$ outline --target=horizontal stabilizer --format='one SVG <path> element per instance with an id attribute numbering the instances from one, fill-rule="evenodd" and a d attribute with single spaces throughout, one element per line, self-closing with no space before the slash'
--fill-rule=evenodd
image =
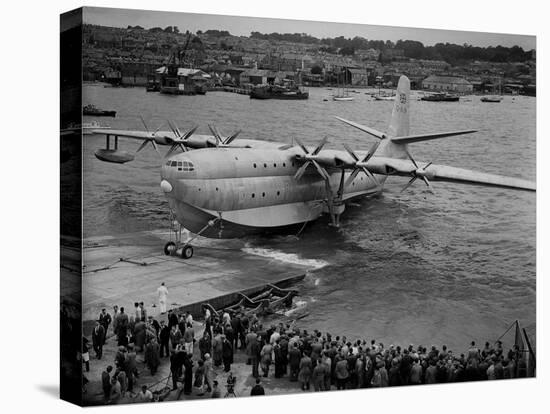
<path id="1" fill-rule="evenodd" d="M 351 126 L 369 134 L 377 138 L 382 139 L 386 138 L 388 136 L 384 133 L 369 127 L 338 117 L 334 117 L 337 119 Z"/>
<path id="2" fill-rule="evenodd" d="M 477 130 L 465 130 L 461 131 L 454 131 L 439 133 L 434 133 L 415 135 L 396 137 L 391 138 L 392 141 L 397 144 L 407 144 L 424 141 L 443 138 L 459 135 L 469 134 L 477 132 Z"/>

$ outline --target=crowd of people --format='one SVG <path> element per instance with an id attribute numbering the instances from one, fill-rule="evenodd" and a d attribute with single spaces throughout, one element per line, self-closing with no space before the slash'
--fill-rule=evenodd
<path id="1" fill-rule="evenodd" d="M 163 360 L 169 361 L 172 391 L 177 390 L 185 395 L 221 397 L 216 377 L 222 370 L 228 374 L 227 391 L 233 379 L 231 371 L 235 353 L 241 353 L 250 367 L 250 374 L 257 380 L 250 395 L 264 395 L 265 391 L 260 378 L 275 377 L 298 383 L 302 390 L 326 391 L 334 389 L 350 389 L 515 378 L 528 376 L 524 352 L 516 345 L 506 352 L 499 340 L 493 344 L 487 342 L 480 350 L 473 341 L 466 353 L 456 354 L 445 346 L 439 347 L 385 345 L 375 340 L 350 340 L 344 336 L 335 336 L 315 330 L 310 331 L 283 323 L 264 326 L 256 315 L 249 316 L 245 312 L 215 311 L 204 305 L 201 323 L 194 322 L 192 314 L 169 310 L 166 317 L 159 321 L 148 314 L 142 302 L 137 302 L 129 315 L 124 308 L 113 307 L 113 317 L 103 308 L 91 335 L 96 359 L 101 360 L 106 337 L 111 331 L 118 347 L 113 363 L 105 368 L 101 377 L 104 403 L 115 403 L 125 396 L 141 402 L 153 401 L 156 397 L 144 384 L 136 395 L 134 391 L 139 374 L 135 357 L 141 353 L 148 371 L 154 376 Z M 83 345 L 84 362 L 88 371 L 90 358 L 86 339 Z M 195 327 L 204 330 L 197 340 L 195 333 Z"/>

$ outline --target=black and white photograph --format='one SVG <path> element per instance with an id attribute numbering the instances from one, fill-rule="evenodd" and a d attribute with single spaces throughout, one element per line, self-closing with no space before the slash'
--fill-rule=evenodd
<path id="1" fill-rule="evenodd" d="M 537 170 L 537 37 L 532 35 L 436 29 L 84 6 L 60 15 L 61 367 L 60 397 L 78 405 L 93 406 L 176 401 L 182 401 L 362 390 L 361 398 L 381 398 L 378 388 L 435 385 L 433 392 L 450 384 L 499 380 L 527 381 L 537 377 Z"/>

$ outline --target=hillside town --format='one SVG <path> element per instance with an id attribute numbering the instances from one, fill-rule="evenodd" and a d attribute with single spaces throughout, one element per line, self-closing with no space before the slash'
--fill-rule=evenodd
<path id="1" fill-rule="evenodd" d="M 428 47 L 417 41 L 406 40 L 394 42 L 359 38 L 347 39 L 342 36 L 331 39 L 320 39 L 304 34 L 262 34 L 254 31 L 248 36 L 235 36 L 226 31 L 214 30 L 182 32 L 176 26 L 158 27 L 147 29 L 135 25 L 123 28 L 83 25 L 83 81 L 102 81 L 117 86 L 147 86 L 156 91 L 163 77 L 167 92 L 192 85 L 195 93 L 203 93 L 207 90 L 224 87 L 244 88 L 261 84 L 281 84 L 287 80 L 305 86 L 332 86 L 340 83 L 359 88 L 370 86 L 395 87 L 400 76 L 405 75 L 410 79 L 412 88 L 466 94 L 500 93 L 536 95 L 536 50 L 526 51 L 517 46 L 509 48 L 499 46 L 484 48 L 465 45 L 439 44 Z"/>

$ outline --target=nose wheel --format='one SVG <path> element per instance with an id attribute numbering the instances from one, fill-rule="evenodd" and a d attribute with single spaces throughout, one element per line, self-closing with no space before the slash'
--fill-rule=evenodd
<path id="1" fill-rule="evenodd" d="M 165 255 L 170 256 L 178 256 L 184 259 L 188 259 L 192 258 L 194 251 L 192 245 L 188 244 L 184 244 L 180 247 L 174 242 L 171 241 L 166 243 L 164 247 L 164 251 Z"/>
<path id="2" fill-rule="evenodd" d="M 218 221 L 221 222 L 221 213 L 220 218 L 216 218 L 209 221 L 196 235 L 184 242 L 182 242 L 182 231 L 183 227 L 181 225 L 175 218 L 173 212 L 171 212 L 170 217 L 171 222 L 170 231 L 171 238 L 173 233 L 175 237 L 175 241 L 169 240 L 164 247 L 164 253 L 168 256 L 178 256 L 184 259 L 189 259 L 193 257 L 194 251 L 191 242 L 201 235 L 205 231 L 209 228 L 215 226 Z"/>

